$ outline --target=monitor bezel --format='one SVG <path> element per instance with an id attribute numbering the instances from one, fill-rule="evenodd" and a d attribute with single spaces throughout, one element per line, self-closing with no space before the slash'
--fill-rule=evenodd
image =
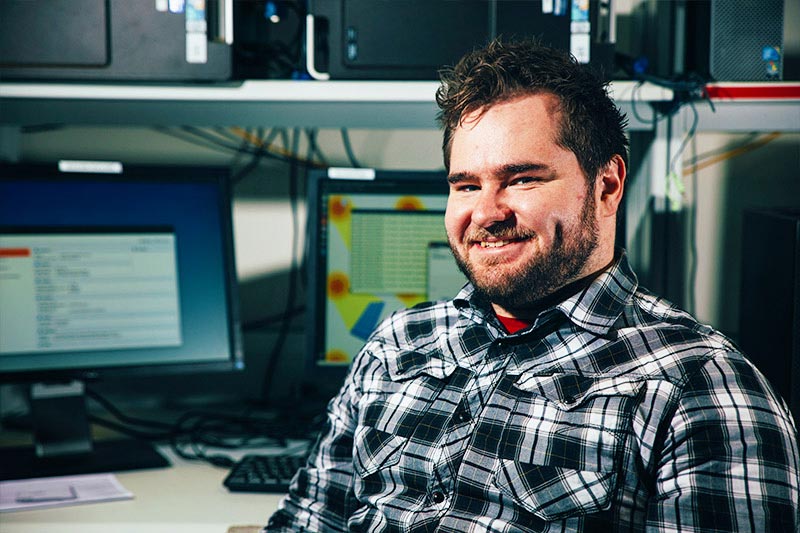
<path id="1" fill-rule="evenodd" d="M 323 201 L 331 187 L 339 189 L 331 192 L 350 191 L 371 186 L 381 189 L 390 189 L 396 185 L 423 184 L 436 194 L 441 187 L 441 194 L 447 196 L 449 188 L 444 170 L 389 170 L 367 169 L 311 169 L 308 174 L 307 189 L 306 264 L 307 287 L 306 298 L 306 366 L 307 382 L 324 396 L 331 396 L 339 390 L 351 365 L 319 365 L 318 350 L 325 343 L 326 305 L 327 292 L 325 251 L 322 247 L 320 225 L 325 207 Z"/>
<path id="2" fill-rule="evenodd" d="M 222 266 L 224 275 L 225 300 L 227 308 L 228 353 L 226 358 L 212 361 L 179 361 L 174 363 L 142 364 L 125 364 L 109 366 L 95 365 L 78 368 L 59 368 L 8 370 L 0 373 L 0 383 L 60 382 L 74 380 L 89 382 L 110 379 L 150 377 L 205 373 L 239 372 L 244 370 L 244 352 L 238 294 L 238 282 L 234 256 L 232 188 L 229 167 L 213 165 L 198 166 L 165 164 L 123 164 L 120 173 L 85 172 L 62 172 L 59 168 L 59 163 L 2 163 L 0 167 L 0 182 L 18 181 L 91 180 L 110 183 L 137 181 L 145 182 L 174 181 L 212 182 L 218 189 L 218 213 L 220 224 Z"/>

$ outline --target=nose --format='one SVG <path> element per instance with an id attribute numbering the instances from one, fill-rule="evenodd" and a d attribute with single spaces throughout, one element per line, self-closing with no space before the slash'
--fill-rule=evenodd
<path id="1" fill-rule="evenodd" d="M 512 218 L 513 212 L 505 200 L 502 190 L 495 190 L 488 188 L 484 188 L 477 194 L 473 207 L 471 219 L 472 223 L 477 226 L 486 228 L 501 222 L 504 222 Z"/>

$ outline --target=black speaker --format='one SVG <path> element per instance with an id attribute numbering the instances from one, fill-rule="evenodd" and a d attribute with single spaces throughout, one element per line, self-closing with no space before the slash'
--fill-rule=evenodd
<path id="1" fill-rule="evenodd" d="M 716 81 L 780 81 L 783 77 L 783 51 L 784 0 L 696 0 L 685 3 L 686 15 L 686 71 L 699 73 Z"/>
<path id="2" fill-rule="evenodd" d="M 740 320 L 740 343 L 743 350 L 789 404 L 796 421 L 800 422 L 800 209 L 765 210 L 752 209 L 745 211 L 743 219 L 742 278 Z"/>

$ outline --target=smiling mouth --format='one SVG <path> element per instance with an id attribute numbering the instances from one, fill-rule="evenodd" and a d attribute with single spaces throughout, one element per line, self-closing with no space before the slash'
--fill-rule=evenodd
<path id="1" fill-rule="evenodd" d="M 508 245 L 525 241 L 528 239 L 522 238 L 513 239 L 490 241 L 477 241 L 476 243 L 482 248 L 500 248 Z"/>
<path id="2" fill-rule="evenodd" d="M 505 246 L 515 241 L 501 240 L 503 241 L 480 241 L 479 244 L 482 248 L 497 248 Z"/>

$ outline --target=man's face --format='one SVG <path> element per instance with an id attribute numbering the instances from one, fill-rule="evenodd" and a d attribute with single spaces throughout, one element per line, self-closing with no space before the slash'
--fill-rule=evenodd
<path id="1" fill-rule="evenodd" d="M 599 269 L 593 257 L 598 239 L 594 191 L 590 189 L 574 154 L 555 143 L 558 130 L 557 98 L 549 94 L 525 95 L 493 106 L 480 115 L 481 110 L 469 114 L 453 135 L 449 174 L 450 192 L 445 219 L 449 242 L 459 266 L 479 291 L 486 295 L 499 313 L 510 316 L 524 316 L 525 307 L 571 282 Z"/>

